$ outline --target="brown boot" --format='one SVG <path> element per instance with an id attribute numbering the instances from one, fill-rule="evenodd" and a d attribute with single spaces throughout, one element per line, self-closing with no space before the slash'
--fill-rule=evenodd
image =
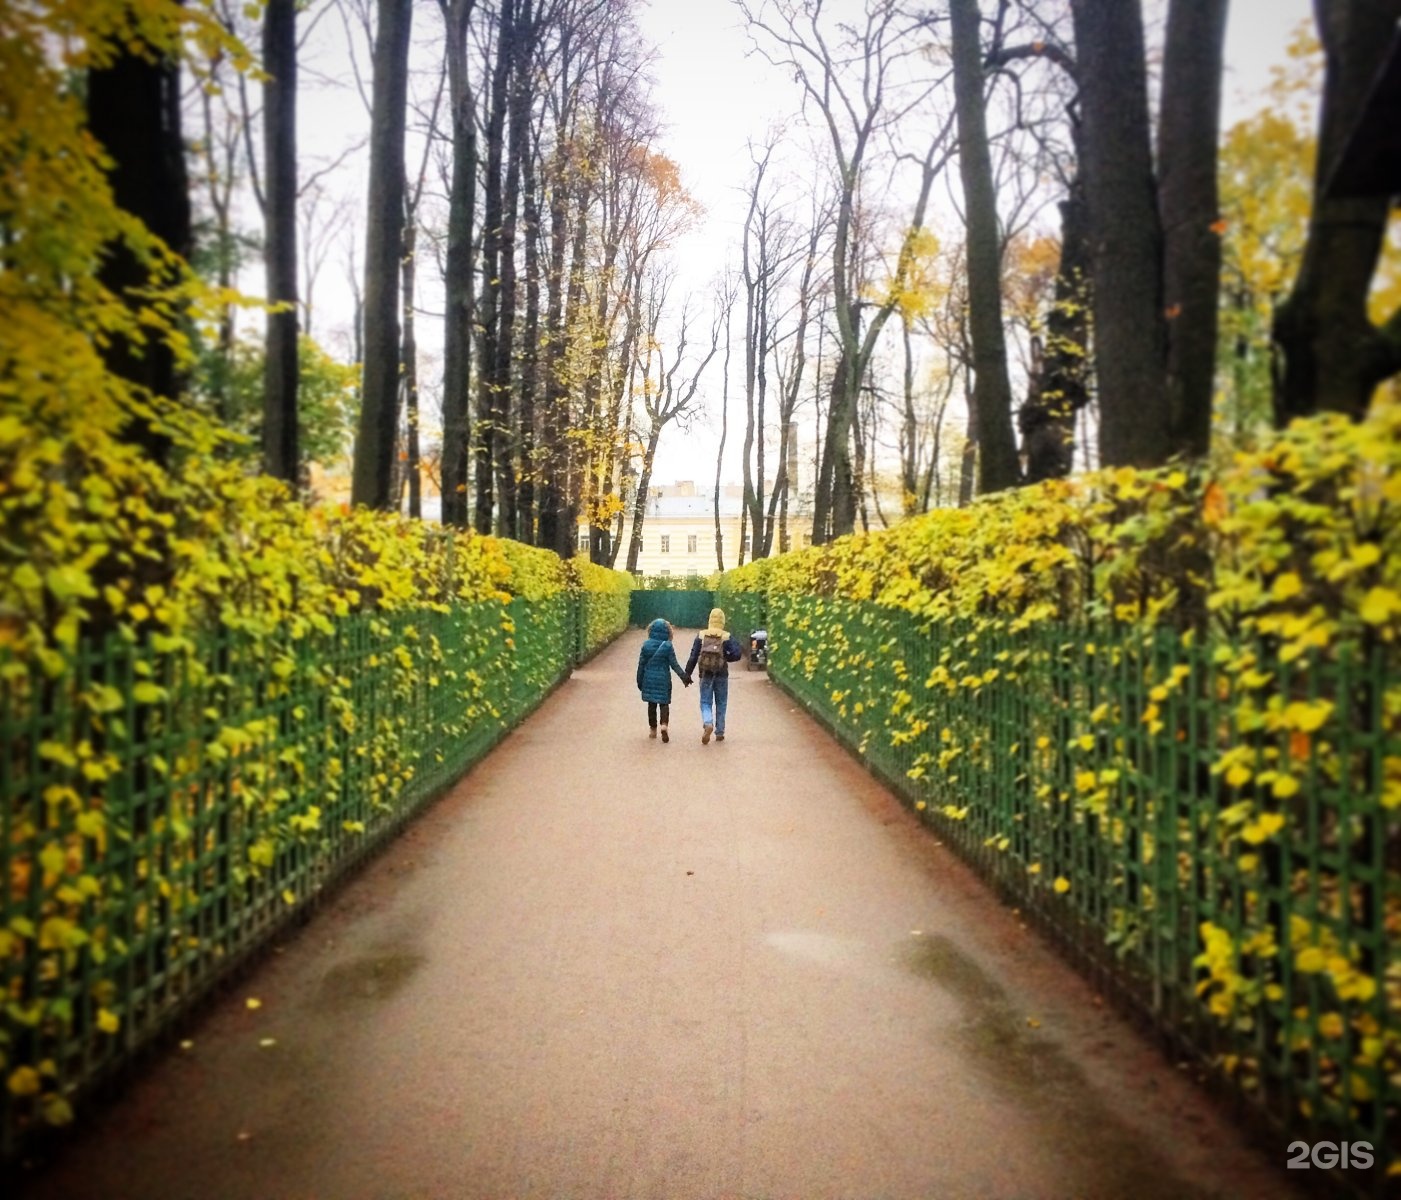
<path id="1" fill-rule="evenodd" d="M 654 726 L 649 728 L 649 738 L 654 740 L 657 736 L 657 728 Z"/>
<path id="2" fill-rule="evenodd" d="M 703 731 L 701 740 L 703 744 L 708 744 L 711 738 L 713 730 L 713 724 L 703 724 Z"/>
<path id="3" fill-rule="evenodd" d="M 669 742 L 669 735 L 667 725 L 663 725 L 660 727 L 661 739 L 664 743 Z"/>

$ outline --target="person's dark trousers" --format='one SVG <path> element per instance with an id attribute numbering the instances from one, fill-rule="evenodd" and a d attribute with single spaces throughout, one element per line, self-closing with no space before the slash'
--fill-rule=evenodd
<path id="1" fill-rule="evenodd" d="M 648 702 L 648 722 L 650 728 L 655 729 L 658 725 L 658 708 L 660 708 L 660 723 L 664 726 L 669 725 L 669 704 L 663 703 L 659 705 L 653 702 Z"/>

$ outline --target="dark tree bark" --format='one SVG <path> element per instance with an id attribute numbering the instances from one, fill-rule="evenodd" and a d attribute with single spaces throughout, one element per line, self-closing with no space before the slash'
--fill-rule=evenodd
<path id="1" fill-rule="evenodd" d="M 420 427 L 420 413 L 415 312 L 417 229 L 416 214 L 411 212 L 405 222 L 404 235 L 404 254 L 402 262 L 402 349 L 405 414 L 405 468 L 408 494 L 409 516 L 422 518 Z"/>
<path id="2" fill-rule="evenodd" d="M 445 525 L 465 529 L 468 525 L 468 451 L 470 435 L 470 385 L 473 295 L 473 231 L 477 162 L 475 107 L 468 71 L 466 47 L 467 28 L 476 0 L 439 0 L 445 21 L 452 150 L 452 160 L 444 282 L 445 294 L 444 359 L 443 377 L 442 520 Z"/>
<path id="3" fill-rule="evenodd" d="M 979 492 L 987 494 L 1018 485 L 1021 476 L 1012 422 L 1012 403 L 1001 303 L 1001 242 L 986 122 L 978 0 L 950 0 L 953 62 L 958 119 L 960 164 L 965 206 L 969 307 L 977 417 L 974 428 L 978 444 Z"/>
<path id="4" fill-rule="evenodd" d="M 521 468 L 517 494 L 517 528 L 519 538 L 531 544 L 538 544 L 536 504 L 539 466 L 536 446 L 537 402 L 540 372 L 539 368 L 541 276 L 541 200 L 537 168 L 537 154 L 533 146 L 526 156 L 524 168 L 525 224 L 525 313 L 520 357 L 519 426 Z"/>
<path id="5" fill-rule="evenodd" d="M 541 423 L 539 514 L 539 544 L 569 558 L 573 553 L 578 540 L 567 519 L 568 491 L 565 482 L 567 451 L 565 444 L 568 392 L 564 363 L 567 338 L 566 297 L 566 260 L 570 242 L 571 219 L 569 181 L 570 170 L 564 130 L 559 132 L 560 146 L 556 151 L 549 181 L 550 243 L 546 279 L 547 292 L 543 354 L 544 401 Z M 586 187 L 581 183 L 578 216 L 580 224 L 587 221 Z M 571 298 L 577 296 L 571 271 L 568 292 Z"/>
<path id="6" fill-rule="evenodd" d="M 297 66 L 296 0 L 267 0 L 263 31 L 264 68 L 268 76 L 264 86 L 264 147 L 266 158 L 265 260 L 268 302 L 281 309 L 267 315 L 263 419 L 263 459 L 265 473 L 297 487 L 300 467 L 298 436 L 298 266 L 296 227 L 298 189 L 296 131 Z"/>
<path id="7" fill-rule="evenodd" d="M 514 0 L 501 0 L 494 62 L 485 127 L 486 155 L 483 190 L 482 283 L 477 313 L 478 349 L 477 409 L 472 449 L 475 477 L 474 526 L 478 533 L 491 534 L 496 503 L 494 476 L 506 423 L 506 395 L 500 373 L 501 307 L 503 292 L 502 261 L 505 137 L 515 7 Z"/>
<path id="8" fill-rule="evenodd" d="M 179 65 L 132 47 L 118 54 L 109 65 L 89 72 L 87 84 L 88 129 L 113 161 L 108 176 L 116 206 L 138 218 L 175 253 L 188 258 L 192 248 L 191 217 L 181 124 Z M 182 391 L 174 353 L 162 338 L 152 338 L 139 347 L 120 337 L 114 337 L 102 355 L 111 372 L 161 398 L 176 399 Z M 121 242 L 107 246 L 98 279 L 135 310 L 145 304 L 139 293 L 153 282 L 147 267 Z M 124 434 L 157 462 L 165 463 L 169 452 L 169 439 L 145 421 L 133 421 Z"/>
<path id="9" fill-rule="evenodd" d="M 722 308 L 724 324 L 724 336 L 725 348 L 722 373 L 722 425 L 716 461 L 715 489 L 713 499 L 717 569 L 723 572 L 725 568 L 723 554 L 723 536 L 721 520 L 721 502 L 723 457 L 728 434 L 728 385 L 732 346 L 730 323 L 733 301 L 733 292 L 726 295 Z"/>
<path id="10" fill-rule="evenodd" d="M 1304 258 L 1291 295 L 1275 316 L 1274 337 L 1283 353 L 1284 367 L 1275 388 L 1275 413 L 1278 424 L 1319 411 L 1341 412 L 1360 420 L 1365 415 L 1377 385 L 1401 369 L 1401 309 L 1378 328 L 1368 316 L 1368 295 L 1384 238 L 1389 197 L 1333 197 L 1325 191 L 1330 175 L 1358 121 L 1391 48 L 1401 14 L 1401 0 L 1315 0 L 1315 12 L 1326 59 L 1314 202 Z"/>
<path id="11" fill-rule="evenodd" d="M 398 297 L 405 189 L 404 148 L 412 0 L 380 0 L 375 44 L 365 274 L 363 396 L 353 465 L 352 503 L 385 510 L 391 506 L 398 409 L 400 335 Z"/>
<path id="12" fill-rule="evenodd" d="M 535 31 L 532 0 L 517 0 L 510 24 L 507 46 L 509 73 L 506 107 L 505 177 L 503 186 L 501 232 L 498 248 L 499 276 L 498 328 L 492 374 L 494 382 L 498 428 L 495 444 L 495 467 L 499 505 L 497 524 L 504 537 L 518 538 L 518 473 L 515 456 L 525 440 L 523 421 L 512 421 L 513 371 L 517 333 L 517 271 L 516 248 L 521 200 L 521 183 L 524 164 L 530 154 L 530 113 Z M 508 34 L 503 20 L 502 36 Z"/>
<path id="13" fill-rule="evenodd" d="M 1174 0 L 1169 10 L 1159 125 L 1159 203 L 1164 239 L 1164 298 L 1168 329 L 1167 383 L 1172 452 L 1201 457 L 1209 451 L 1215 373 L 1222 246 L 1219 232 L 1218 153 L 1224 45 L 1228 0 Z"/>
<path id="14" fill-rule="evenodd" d="M 1100 397 L 1100 456 L 1104 465 L 1155 466 L 1169 457 L 1173 445 L 1166 380 L 1167 336 L 1163 302 L 1162 231 L 1151 155 L 1143 25 L 1139 5 L 1118 0 L 1072 0 L 1083 124 L 1084 170 L 1091 227 L 1094 288 L 1095 355 Z"/>
<path id="15" fill-rule="evenodd" d="M 1089 333 L 1089 251 L 1087 217 L 1081 182 L 1077 179 L 1071 181 L 1068 198 L 1060 204 L 1062 223 L 1061 254 L 1052 306 L 1047 318 L 1045 343 L 1037 347 L 1028 400 L 1018 414 L 1026 463 L 1026 481 L 1030 484 L 1068 476 L 1073 468 L 1076 415 L 1088 402 L 1086 368 Z"/>

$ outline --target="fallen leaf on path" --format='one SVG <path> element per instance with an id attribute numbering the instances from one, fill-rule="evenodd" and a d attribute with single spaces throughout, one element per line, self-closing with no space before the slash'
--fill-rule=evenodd
<path id="1" fill-rule="evenodd" d="M 194 1048 L 194 1041 L 186 1039 L 180 1042 L 180 1049 L 183 1051 L 188 1051 Z"/>
<path id="2" fill-rule="evenodd" d="M 277 1043 L 275 1038 L 268 1037 L 260 1039 L 259 1046 L 265 1048 L 275 1046 Z"/>
<path id="3" fill-rule="evenodd" d="M 1041 1027 L 1041 1022 L 1037 1019 L 1033 1017 L 1028 1017 L 1027 1022 L 1028 1028 L 1037 1029 Z"/>
<path id="4" fill-rule="evenodd" d="M 256 1010 L 261 1008 L 263 1002 L 259 999 L 250 997 L 246 999 L 246 1006 L 248 1010 Z"/>

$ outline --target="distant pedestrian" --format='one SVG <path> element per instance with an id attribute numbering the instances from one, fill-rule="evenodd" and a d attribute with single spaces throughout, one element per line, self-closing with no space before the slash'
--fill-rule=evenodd
<path id="1" fill-rule="evenodd" d="M 669 710 L 672 692 L 671 673 L 674 672 L 688 688 L 692 681 L 681 668 L 672 643 L 673 629 L 665 619 L 657 618 L 649 626 L 648 637 L 641 647 L 637 672 L 637 685 L 648 709 L 649 737 L 656 738 L 659 726 L 662 742 L 669 742 Z"/>
<path id="2" fill-rule="evenodd" d="M 684 677 L 689 684 L 694 670 L 699 669 L 701 682 L 700 703 L 703 727 L 702 744 L 708 744 L 713 732 L 717 741 L 724 741 L 728 690 L 728 663 L 740 661 L 743 649 L 724 627 L 725 613 L 716 607 L 710 613 L 707 628 L 694 640 Z"/>

